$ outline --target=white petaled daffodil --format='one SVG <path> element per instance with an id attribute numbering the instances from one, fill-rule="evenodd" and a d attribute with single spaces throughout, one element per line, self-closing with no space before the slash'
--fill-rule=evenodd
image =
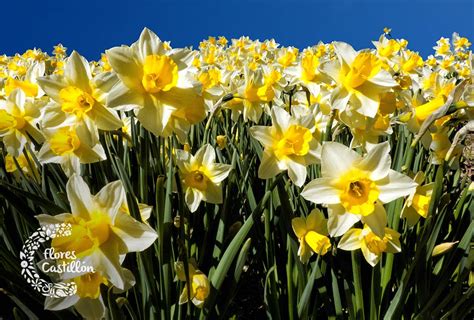
<path id="1" fill-rule="evenodd" d="M 366 260 L 373 268 L 379 261 L 383 252 L 394 253 L 401 252 L 400 235 L 398 232 L 389 228 L 385 228 L 383 236 L 379 236 L 372 231 L 368 225 L 364 225 L 364 229 L 357 228 L 353 228 L 347 231 L 341 238 L 338 244 L 339 249 L 350 251 L 361 249 L 363 255 Z"/>
<path id="2" fill-rule="evenodd" d="M 326 74 L 331 77 L 337 86 L 331 93 L 332 108 L 342 111 L 346 109 L 349 103 L 352 110 L 355 110 L 363 115 L 370 117 L 374 117 L 378 110 L 382 93 L 383 93 L 398 85 L 389 72 L 383 69 L 381 60 L 375 55 L 368 51 L 363 51 L 357 52 L 348 44 L 341 42 L 334 42 L 333 44 L 338 58 L 324 63 L 320 65 L 321 72 Z"/>
<path id="3" fill-rule="evenodd" d="M 188 74 L 189 68 L 193 58 L 193 53 L 186 49 L 170 49 L 168 44 L 161 41 L 155 33 L 145 28 L 142 32 L 138 41 L 130 46 L 116 47 L 106 51 L 108 61 L 118 76 L 120 80 L 107 95 L 107 105 L 112 108 L 127 110 L 133 109 L 142 126 L 157 136 L 167 137 L 175 132 L 180 141 L 186 141 L 186 136 L 192 124 L 196 124 L 204 119 L 206 114 L 204 100 L 201 94 L 201 85 L 196 82 L 191 82 L 191 78 Z"/>
<path id="4" fill-rule="evenodd" d="M 26 98 L 25 93 L 20 89 L 15 89 L 10 94 L 7 100 L 0 100 L 0 137 L 4 144 L 8 153 L 13 156 L 18 157 L 22 152 L 25 146 L 30 140 L 30 136 L 38 143 L 43 142 L 44 138 L 41 132 L 36 126 L 37 123 L 41 115 L 41 113 L 34 103 Z"/>
<path id="5" fill-rule="evenodd" d="M 81 56 L 74 50 L 66 61 L 63 74 L 55 74 L 44 77 L 38 78 L 38 82 L 41 87 L 53 101 L 45 109 L 45 114 L 42 123 L 44 127 L 55 127 L 67 123 L 68 125 L 79 124 L 85 122 L 92 122 L 98 129 L 105 130 L 114 130 L 122 127 L 122 122 L 116 113 L 112 110 L 105 107 L 105 97 L 104 92 L 110 89 L 118 80 L 115 76 L 110 73 L 102 73 L 92 78 L 90 66 L 85 58 Z M 91 135 L 96 135 L 96 132 L 91 132 Z"/>
<path id="6" fill-rule="evenodd" d="M 209 295 L 211 288 L 210 283 L 207 277 L 204 273 L 197 269 L 193 260 L 192 259 L 192 263 L 188 263 L 188 272 L 189 282 L 191 283 L 190 287 L 188 284 L 184 287 L 182 292 L 179 298 L 179 304 L 184 304 L 190 299 L 197 308 L 202 308 L 206 299 Z M 183 261 L 179 261 L 175 263 L 176 274 L 179 280 L 187 282 Z M 190 296 L 187 294 L 189 289 Z"/>
<path id="7" fill-rule="evenodd" d="M 89 135 L 89 130 L 83 123 L 71 126 L 63 126 L 50 129 L 44 129 L 43 132 L 45 134 L 46 140 L 38 153 L 38 159 L 42 164 L 51 163 L 59 163 L 66 175 L 70 176 L 75 173 L 80 174 L 80 164 L 85 164 L 97 162 L 106 159 L 106 155 L 104 149 L 97 138 L 93 135 Z"/>
<path id="8" fill-rule="evenodd" d="M 217 204 L 222 203 L 222 187 L 221 182 L 226 179 L 232 169 L 231 165 L 215 163 L 215 151 L 211 145 L 207 144 L 199 149 L 194 156 L 183 150 L 176 150 L 176 158 L 183 187 L 185 194 L 185 201 L 190 211 L 192 212 L 196 211 L 201 201 Z"/>
<path id="9" fill-rule="evenodd" d="M 383 204 L 413 193 L 417 185 L 411 178 L 394 170 L 390 169 L 391 161 L 389 153 L 390 147 L 388 142 L 381 143 L 372 147 L 365 157 L 360 156 L 359 154 L 342 144 L 334 142 L 325 142 L 322 147 L 321 160 L 321 178 L 316 179 L 307 184 L 301 194 L 306 199 L 317 204 L 327 204 L 329 209 L 328 226 L 329 234 L 334 237 L 342 235 L 359 220 L 368 225 L 378 237 L 383 237 L 387 219 Z"/>
<path id="10" fill-rule="evenodd" d="M 70 236 L 54 238 L 51 245 L 57 252 L 74 252 L 78 260 L 87 265 L 94 267 L 95 271 L 101 272 L 107 281 L 119 289 L 124 289 L 126 282 L 126 277 L 121 266 L 122 259 L 126 253 L 142 251 L 149 247 L 157 238 L 156 232 L 149 226 L 134 219 L 122 209 L 126 196 L 122 183 L 118 181 L 107 184 L 95 196 L 91 195 L 89 188 L 80 175 L 74 174 L 69 180 L 66 187 L 68 199 L 71 207 L 71 213 L 65 213 L 53 216 L 43 214 L 36 216 L 41 225 L 60 223 L 68 223 L 72 225 L 72 232 Z"/>
<path id="11" fill-rule="evenodd" d="M 321 255 L 325 255 L 332 246 L 328 237 L 327 225 L 327 221 L 319 209 L 313 209 L 309 215 L 305 218 L 301 217 L 292 218 L 292 228 L 298 238 L 300 245 L 299 244 L 298 255 L 302 263 L 306 264 L 314 252 L 315 253 Z"/>
<path id="12" fill-rule="evenodd" d="M 314 119 L 311 113 L 305 116 L 293 117 L 283 109 L 279 107 L 272 107 L 272 126 L 254 126 L 250 128 L 250 132 L 254 138 L 260 142 L 264 147 L 264 151 L 258 171 L 258 177 L 262 179 L 268 179 L 273 177 L 283 171 L 288 170 L 288 175 L 295 185 L 302 186 L 306 180 L 307 172 L 306 166 L 319 162 L 319 156 L 320 146 L 317 140 L 313 137 Z"/>
<path id="13" fill-rule="evenodd" d="M 263 66 L 254 71 L 246 67 L 243 74 L 245 80 L 238 89 L 238 96 L 242 98 L 236 100 L 232 103 L 227 105 L 231 107 L 233 119 L 236 121 L 241 113 L 245 122 L 249 120 L 257 124 L 267 106 L 278 97 L 276 88 L 278 87 L 278 82 L 282 80 L 281 74 L 276 70 L 263 67 Z"/>

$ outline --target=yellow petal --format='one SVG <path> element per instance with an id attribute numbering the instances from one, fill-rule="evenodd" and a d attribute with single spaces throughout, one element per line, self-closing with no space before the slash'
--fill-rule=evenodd
<path id="1" fill-rule="evenodd" d="M 331 245 L 329 238 L 325 236 L 319 234 L 313 231 L 309 231 L 305 236 L 305 240 L 307 243 L 315 253 L 322 255 L 326 254 L 329 249 L 330 249 Z"/>
<path id="2" fill-rule="evenodd" d="M 456 242 L 446 242 L 435 246 L 432 253 L 432 256 L 435 256 L 443 254 L 447 252 L 455 246 L 459 241 L 454 241 Z"/>

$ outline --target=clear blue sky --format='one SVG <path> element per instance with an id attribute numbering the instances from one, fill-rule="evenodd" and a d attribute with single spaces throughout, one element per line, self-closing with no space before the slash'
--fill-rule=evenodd
<path id="1" fill-rule="evenodd" d="M 144 27 L 148 27 L 157 33 L 161 39 L 170 41 L 173 47 L 192 45 L 196 47 L 200 40 L 210 35 L 223 35 L 229 38 L 247 35 L 254 39 L 274 38 L 283 45 L 292 45 L 302 48 L 316 43 L 320 40 L 327 42 L 337 40 L 349 42 L 357 49 L 371 46 L 371 40 L 376 40 L 385 26 L 392 27 L 394 37 L 408 39 L 410 49 L 418 51 L 425 57 L 431 53 L 436 40 L 441 36 L 450 37 L 454 30 L 474 41 L 474 0 L 468 0 L 333 0 L 234 0 L 210 1 L 187 0 L 183 1 L 159 0 L 84 0 L 80 1 L 68 0 L 57 1 L 43 0 L 7 0 L 2 2 L 2 30 L 0 39 L 0 53 L 13 54 L 34 47 L 50 52 L 54 44 L 61 43 L 70 50 L 75 49 L 90 59 L 97 59 L 104 50 L 120 44 L 129 44 L 136 40 Z"/>

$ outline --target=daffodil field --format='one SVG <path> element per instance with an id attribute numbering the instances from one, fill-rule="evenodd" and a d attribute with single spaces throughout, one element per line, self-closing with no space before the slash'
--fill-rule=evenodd
<path id="1" fill-rule="evenodd" d="M 358 51 L 344 42 L 320 43 L 302 50 L 281 46 L 273 40 L 259 41 L 208 37 L 196 48 L 175 49 L 146 28 L 135 43 L 107 49 L 99 61 L 87 61 L 85 57 L 58 44 L 50 55 L 36 48 L 14 56 L 0 55 L 0 290 L 2 319 L 400 319 L 471 319 L 474 315 L 473 223 L 474 105 L 474 63 L 469 40 L 455 33 L 451 39 L 441 37 L 430 56 L 424 57 L 409 49 L 407 40 L 394 38 L 387 29 L 371 47 Z M 89 269 L 60 271 L 70 261 Z"/>

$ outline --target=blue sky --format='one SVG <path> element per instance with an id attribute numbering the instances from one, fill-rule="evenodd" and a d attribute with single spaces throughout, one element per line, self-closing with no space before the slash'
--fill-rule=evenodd
<path id="1" fill-rule="evenodd" d="M 321 40 L 326 42 L 337 40 L 349 42 L 357 49 L 371 47 L 371 40 L 376 40 L 385 26 L 392 27 L 394 37 L 408 39 L 410 48 L 426 56 L 431 53 L 436 40 L 442 36 L 449 37 L 456 31 L 474 41 L 474 0 L 345 0 L 341 1 L 319 0 L 246 0 L 208 1 L 188 0 L 182 1 L 160 0 L 144 0 L 126 1 L 122 0 L 40 1 L 25 0 L 2 2 L 2 29 L 0 45 L 0 53 L 13 54 L 34 47 L 50 52 L 54 44 L 61 43 L 70 49 L 75 49 L 89 59 L 97 59 L 104 50 L 114 46 L 133 43 L 143 28 L 148 27 L 157 33 L 161 39 L 171 41 L 173 47 L 192 45 L 196 47 L 200 40 L 210 35 L 223 35 L 229 38 L 247 35 L 254 39 L 274 38 L 283 45 L 291 45 L 301 48 L 314 44 Z"/>

